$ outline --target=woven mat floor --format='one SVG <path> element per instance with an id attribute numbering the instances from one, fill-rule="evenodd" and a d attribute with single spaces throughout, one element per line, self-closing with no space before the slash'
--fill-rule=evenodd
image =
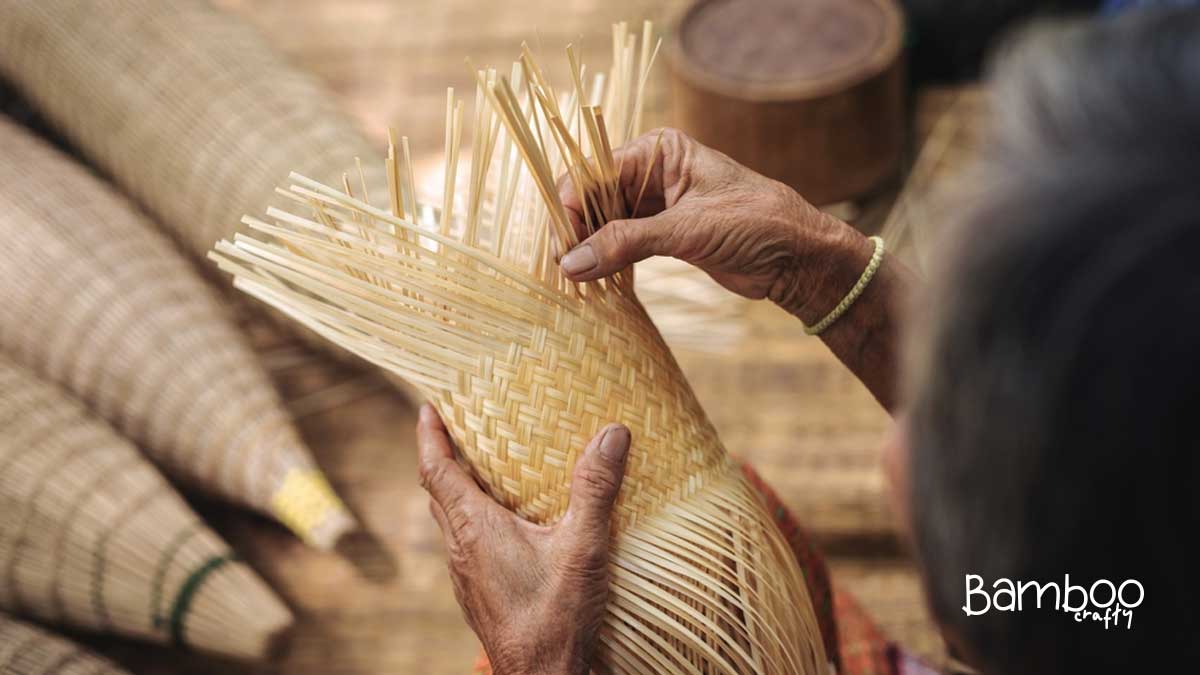
<path id="1" fill-rule="evenodd" d="M 456 605 L 444 566 L 440 538 L 415 478 L 414 407 L 368 374 L 348 372 L 288 347 L 281 351 L 271 330 L 258 329 L 257 339 L 273 360 L 295 362 L 280 369 L 280 387 L 303 417 L 300 428 L 336 487 L 371 530 L 375 541 L 361 542 L 344 557 L 311 552 L 270 522 L 206 502 L 198 507 L 298 613 L 301 624 L 288 654 L 273 666 L 250 667 L 102 638 L 87 640 L 138 673 L 287 673 L 292 674 L 465 673 L 478 648 Z M 774 307 L 758 304 L 749 311 L 746 338 L 724 355 L 680 353 L 680 360 L 729 449 L 755 465 L 827 548 L 836 581 L 851 589 L 891 637 L 940 664 L 945 651 L 926 614 L 911 561 L 899 551 L 876 451 L 890 421 L 868 393 L 815 339 L 806 339 L 798 323 Z M 568 41 L 583 45 L 585 58 L 606 63 L 608 24 L 621 19 L 668 19 L 686 4 L 683 0 L 530 0 L 497 4 L 466 0 L 217 0 L 217 4 L 246 17 L 295 62 L 321 76 L 373 137 L 382 138 L 389 123 L 412 137 L 417 155 L 440 151 L 445 85 L 469 86 L 463 57 L 469 54 L 477 65 L 509 63 L 521 39 L 542 43 L 546 62 Z M 958 95 L 949 89 L 921 93 L 914 124 L 921 139 Z M 656 125 L 670 120 L 664 67 L 649 85 L 647 124 Z M 857 223 L 867 231 L 879 230 L 896 193 L 893 189 L 857 209 Z"/>

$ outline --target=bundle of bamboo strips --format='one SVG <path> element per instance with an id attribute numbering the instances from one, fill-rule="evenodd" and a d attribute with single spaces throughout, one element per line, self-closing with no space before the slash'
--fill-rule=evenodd
<path id="1" fill-rule="evenodd" d="M 527 48 L 507 78 L 490 69 L 478 71 L 474 110 L 467 115 L 452 89 L 447 98 L 445 194 L 436 206 L 409 201 L 398 177 L 407 172 L 392 146 L 385 164 L 392 179 L 385 208 L 293 172 L 291 188 L 278 190 L 293 209 L 269 208 L 270 221 L 243 219 L 257 234 L 219 243 L 212 256 L 241 288 L 372 362 L 411 380 L 436 405 L 475 472 L 496 499 L 536 523 L 552 522 L 564 513 L 573 465 L 589 438 L 606 422 L 621 421 L 633 430 L 634 445 L 615 517 L 610 601 L 600 635 L 599 670 L 624 673 L 825 673 L 828 666 L 803 575 L 780 534 L 725 450 L 670 353 L 633 291 L 631 269 L 603 281 L 576 284 L 563 277 L 556 262 L 559 255 L 603 223 L 630 212 L 618 188 L 611 146 L 631 138 L 637 128 L 642 92 L 655 53 L 648 24 L 640 40 L 622 23 L 613 28 L 613 69 L 589 79 L 571 46 L 567 50 L 572 82 L 561 93 L 551 87 Z M 587 204 L 576 223 L 558 198 L 555 177 L 566 172 Z M 459 191 L 455 163 L 467 126 L 473 128 L 469 184 Z"/>
<path id="2" fill-rule="evenodd" d="M 68 640 L 31 625 L 0 614 L 0 673 L 7 675 L 129 675 L 126 671 L 107 660 Z"/>
<path id="3" fill-rule="evenodd" d="M 210 531 L 136 448 L 55 385 L 42 381 L 5 357 L 0 357 L 0 492 L 0 598 L 0 608 L 34 616 L 42 620 L 164 643 L 171 642 L 242 658 L 260 658 L 269 653 L 292 625 L 290 613 L 255 574 L 235 558 L 228 546 Z"/>
<path id="4" fill-rule="evenodd" d="M 672 347 L 714 353 L 726 352 L 734 347 L 745 333 L 749 322 L 747 315 L 749 301 L 726 291 L 701 270 L 674 258 L 654 257 L 637 263 L 637 291 L 639 299 L 667 343 Z M 420 201 L 434 203 L 446 186 L 446 159 L 439 153 L 437 157 L 427 156 L 418 158 L 414 167 L 417 197 Z M 456 161 L 457 171 L 456 182 L 470 180 L 470 151 L 465 151 Z"/>
<path id="5" fill-rule="evenodd" d="M 0 346 L 25 366 L 69 390 L 137 443 L 166 471 L 220 495 L 274 515 L 308 542 L 320 547 L 330 546 L 355 523 L 313 462 L 266 377 L 206 285 L 166 239 L 122 199 L 85 170 L 18 127 L 0 119 L 0 234 L 6 243 L 0 250 Z"/>

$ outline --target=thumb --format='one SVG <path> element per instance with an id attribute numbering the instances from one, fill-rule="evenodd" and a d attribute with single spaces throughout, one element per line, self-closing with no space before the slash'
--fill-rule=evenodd
<path id="1" fill-rule="evenodd" d="M 607 541 L 612 508 L 622 483 L 631 437 L 628 427 L 617 424 L 610 424 L 594 437 L 575 466 L 567 512 L 563 519 L 571 529 L 579 529 L 600 535 Z"/>
<path id="2" fill-rule="evenodd" d="M 560 264 L 565 274 L 574 281 L 588 281 L 609 276 L 634 263 L 654 255 L 670 255 L 669 251 L 663 250 L 663 244 L 671 230 L 674 216 L 665 211 L 650 217 L 628 220 L 615 220 L 604 225 L 586 240 L 561 257 Z"/>

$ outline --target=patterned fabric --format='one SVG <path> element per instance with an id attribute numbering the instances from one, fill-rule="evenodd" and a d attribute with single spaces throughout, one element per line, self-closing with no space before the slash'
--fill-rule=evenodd
<path id="1" fill-rule="evenodd" d="M 894 660 L 890 652 L 892 646 L 883 635 L 878 627 L 853 596 L 844 590 L 834 589 L 833 598 L 834 611 L 840 648 L 839 653 L 841 668 L 838 672 L 847 675 L 902 675 L 894 667 Z"/>
<path id="2" fill-rule="evenodd" d="M 800 526 L 775 493 L 751 467 L 743 464 L 743 472 L 750 483 L 761 496 L 792 550 L 804 573 L 827 652 L 840 675 L 934 675 L 938 672 L 887 640 L 876 624 L 848 592 L 833 588 L 826 564 L 805 530 Z M 492 671 L 486 656 L 482 650 L 471 671 L 475 675 L 491 675 Z"/>

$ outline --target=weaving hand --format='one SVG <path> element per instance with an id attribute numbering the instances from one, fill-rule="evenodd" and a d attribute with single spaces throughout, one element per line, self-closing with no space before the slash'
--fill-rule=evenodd
<path id="1" fill-rule="evenodd" d="M 608 563 L 611 511 L 622 481 L 630 440 L 629 429 L 620 425 L 608 425 L 593 438 L 575 467 L 568 510 L 559 522 L 550 526 L 536 525 L 513 514 L 485 494 L 456 461 L 448 432 L 432 406 L 423 405 L 417 427 L 421 484 L 431 495 L 430 508 L 444 535 L 451 577 L 457 598 L 467 620 L 487 651 L 495 675 L 526 675 L 587 673 L 608 594 Z"/>
<path id="2" fill-rule="evenodd" d="M 620 167 L 619 190 L 633 218 L 610 221 L 560 259 L 562 269 L 573 281 L 591 280 L 611 275 L 634 263 L 654 255 L 675 257 L 699 267 L 728 290 L 752 299 L 768 298 L 804 322 L 869 389 L 888 410 L 895 406 L 896 323 L 893 303 L 910 283 L 907 269 L 883 255 L 882 239 L 871 240 L 849 225 L 817 209 L 788 186 L 763 176 L 672 128 L 649 132 L 613 152 L 613 163 Z M 578 231 L 584 232 L 585 213 L 571 181 L 559 182 L 561 199 Z"/>
<path id="3" fill-rule="evenodd" d="M 614 163 L 620 167 L 620 186 L 632 219 L 611 221 L 561 259 L 563 270 L 574 280 L 590 280 L 610 275 L 633 263 L 655 255 L 675 257 L 704 270 L 726 289 L 751 299 L 768 298 L 793 312 L 808 303 L 813 289 L 822 287 L 831 255 L 848 247 L 870 251 L 864 237 L 852 228 L 815 208 L 788 186 L 757 173 L 673 128 L 648 132 L 614 152 Z M 572 219 L 579 228 L 583 221 L 582 206 L 571 181 L 562 181 L 560 193 Z"/>

